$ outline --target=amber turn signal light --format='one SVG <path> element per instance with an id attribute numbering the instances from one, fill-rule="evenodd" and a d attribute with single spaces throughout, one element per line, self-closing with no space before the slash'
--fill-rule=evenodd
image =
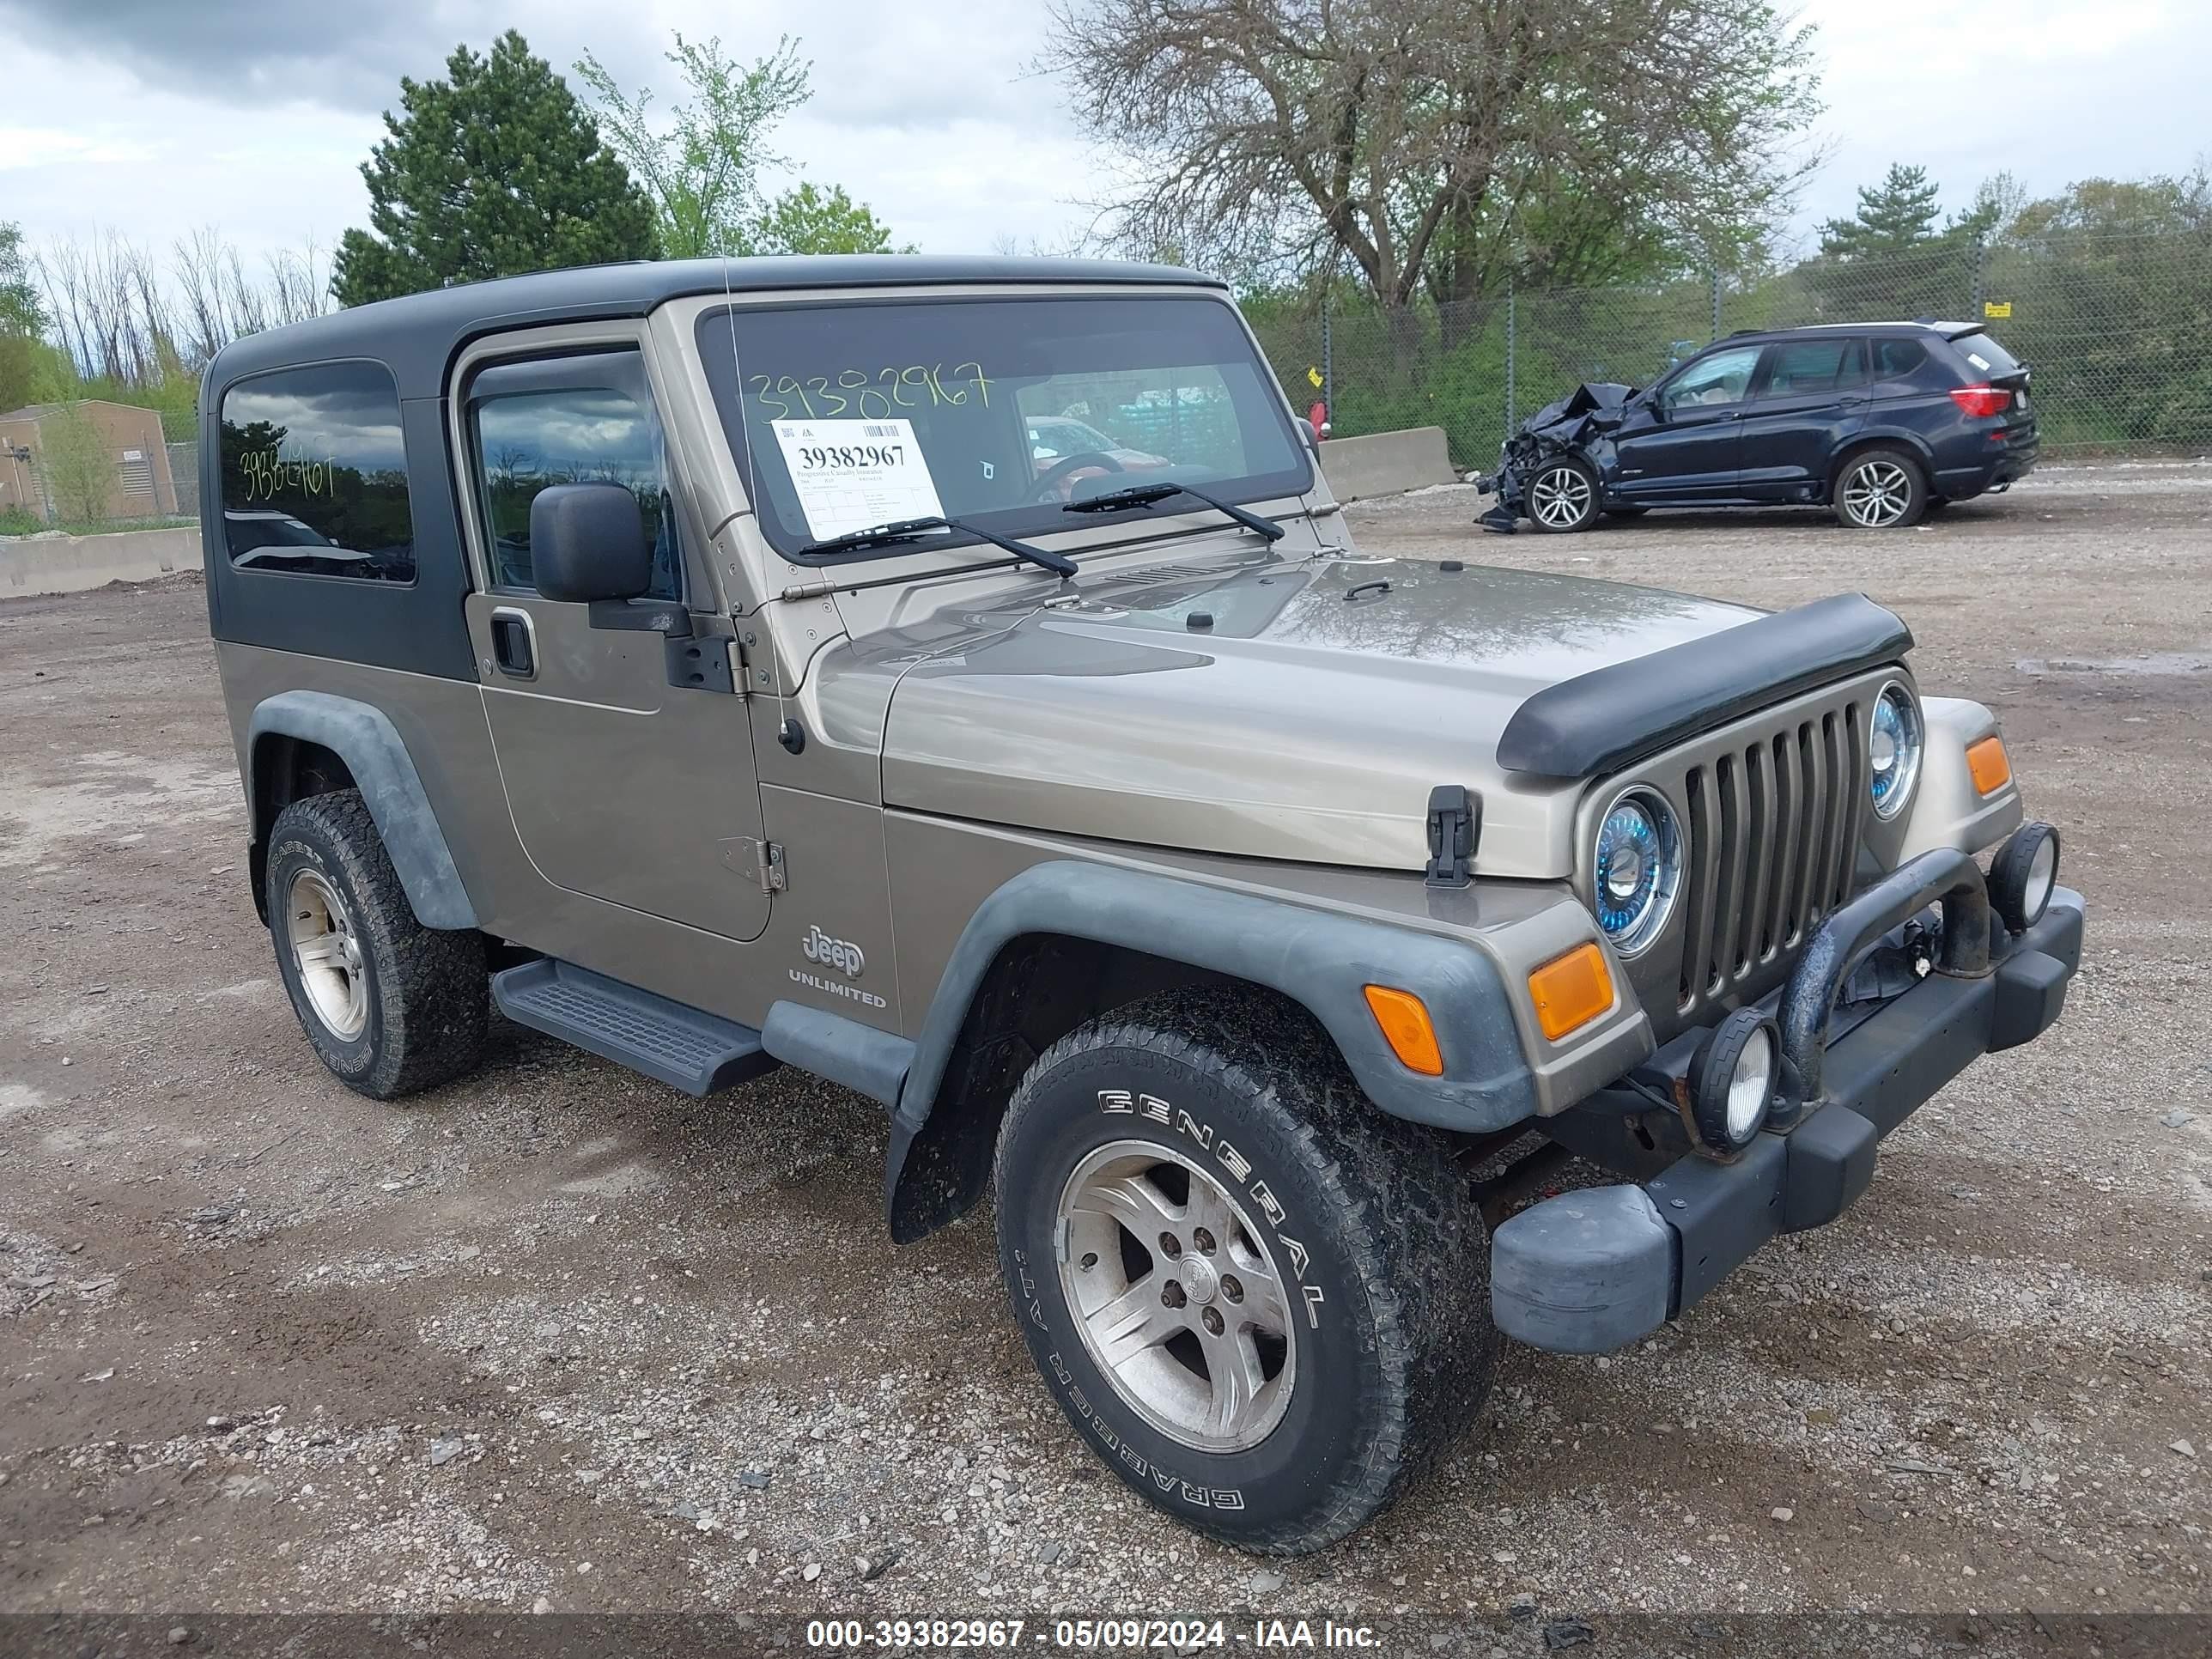
<path id="1" fill-rule="evenodd" d="M 1427 1008 L 1419 997 L 1402 990 L 1371 984 L 1364 987 L 1364 997 L 1377 1024 L 1398 1060 L 1410 1070 L 1425 1076 L 1441 1076 L 1443 1066 L 1439 1045 Z"/>
<path id="2" fill-rule="evenodd" d="M 2010 781 L 2012 776 L 2008 758 L 2001 738 L 1993 734 L 1969 746 L 1966 752 L 1972 779 L 1978 793 L 1985 796 L 1995 792 Z"/>
<path id="3" fill-rule="evenodd" d="M 1595 941 L 1585 943 L 1531 971 L 1528 981 L 1540 1030 L 1548 1041 L 1558 1041 L 1610 1010 L 1615 1000 L 1608 967 L 1601 947 Z"/>

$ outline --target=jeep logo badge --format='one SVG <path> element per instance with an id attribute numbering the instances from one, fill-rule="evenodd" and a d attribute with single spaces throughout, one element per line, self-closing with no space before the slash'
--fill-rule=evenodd
<path id="1" fill-rule="evenodd" d="M 860 978 L 865 965 L 865 955 L 859 946 L 825 934 L 818 926 L 811 926 L 803 945 L 803 952 L 809 960 L 836 969 L 849 978 Z"/>

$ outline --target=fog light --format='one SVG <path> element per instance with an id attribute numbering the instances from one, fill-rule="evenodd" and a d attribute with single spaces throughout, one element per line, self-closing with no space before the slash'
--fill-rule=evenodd
<path id="1" fill-rule="evenodd" d="M 1703 1149 L 1713 1153 L 1730 1156 L 1747 1146 L 1764 1126 L 1775 1091 L 1779 1065 L 1778 1034 L 1773 1020 L 1756 1008 L 1742 1008 L 1729 1015 L 1702 1043 L 1692 1061 L 1689 1075 L 1694 1132 Z"/>
<path id="2" fill-rule="evenodd" d="M 2042 919 L 2056 886 L 2060 848 L 2058 831 L 2047 823 L 2033 822 L 2021 825 L 2004 844 L 1993 862 L 1990 878 L 1990 896 L 1993 906 L 2009 931 L 2018 935 Z"/>

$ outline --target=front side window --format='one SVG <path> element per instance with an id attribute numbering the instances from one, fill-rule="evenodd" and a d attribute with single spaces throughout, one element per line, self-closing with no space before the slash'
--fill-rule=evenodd
<path id="1" fill-rule="evenodd" d="M 494 587 L 507 591 L 534 592 L 530 538 L 531 505 L 544 489 L 560 483 L 611 483 L 628 488 L 637 499 L 646 538 L 653 550 L 652 599 L 682 598 L 680 535 L 665 444 L 639 352 L 625 349 L 498 364 L 474 375 L 468 393 L 472 459 Z"/>
<path id="2" fill-rule="evenodd" d="M 352 361 L 279 371 L 240 381 L 224 392 L 220 409 L 221 489 L 228 557 L 238 569 L 407 583 L 416 577 L 414 538 L 398 396 L 393 377 L 381 364 Z"/>
<path id="3" fill-rule="evenodd" d="M 1669 411 L 1699 407 L 1732 404 L 1742 401 L 1759 356 L 1760 347 L 1747 346 L 1717 352 L 1692 363 L 1668 385 L 1663 394 L 1665 406 Z"/>
<path id="4" fill-rule="evenodd" d="M 945 516 L 974 521 L 998 534 L 1029 538 L 1116 520 L 1114 513 L 1068 515 L 1066 506 L 1129 485 L 1187 482 L 1240 503 L 1301 494 L 1313 474 L 1273 379 L 1231 307 L 1218 301 L 1182 296 L 1075 296 L 821 303 L 708 311 L 696 335 L 730 441 L 772 545 L 805 562 L 810 544 L 905 517 Z M 871 557 L 915 550 L 908 542 L 843 556 Z"/>

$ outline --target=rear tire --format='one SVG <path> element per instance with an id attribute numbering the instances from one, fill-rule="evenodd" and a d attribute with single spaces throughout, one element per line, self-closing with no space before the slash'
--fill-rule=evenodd
<path id="1" fill-rule="evenodd" d="M 1333 1044 L 1303 1011 L 1266 994 L 1202 988 L 1160 995 L 1079 1027 L 1039 1057 L 1013 1096 L 1000 1138 L 995 1170 L 1001 1264 L 1018 1323 L 1048 1389 L 1078 1432 L 1128 1486 L 1185 1524 L 1250 1551 L 1300 1553 L 1341 1539 L 1389 1506 L 1446 1450 L 1479 1410 L 1495 1367 L 1486 1229 L 1445 1136 L 1382 1114 L 1360 1094 Z"/>
<path id="2" fill-rule="evenodd" d="M 443 1084 L 475 1068 L 483 1049 L 489 988 L 483 942 L 479 933 L 428 929 L 418 921 L 361 793 L 349 789 L 309 797 L 284 807 L 271 830 L 264 890 L 280 973 L 304 1030 L 326 1066 L 346 1085 L 372 1098 L 387 1100 Z"/>
<path id="3" fill-rule="evenodd" d="M 1856 529 L 1897 529 L 1916 525 L 1926 513 L 1929 496 L 1927 479 L 1918 459 L 1907 450 L 1892 446 L 1876 446 L 1853 453 L 1838 471 L 1830 496 L 1838 519 L 1847 527 Z"/>
<path id="4" fill-rule="evenodd" d="M 1543 533 L 1570 533 L 1588 529 L 1600 515 L 1599 483 L 1596 475 L 1585 463 L 1570 457 L 1555 457 L 1540 461 L 1533 472 L 1524 495 L 1525 510 L 1534 528 Z"/>

